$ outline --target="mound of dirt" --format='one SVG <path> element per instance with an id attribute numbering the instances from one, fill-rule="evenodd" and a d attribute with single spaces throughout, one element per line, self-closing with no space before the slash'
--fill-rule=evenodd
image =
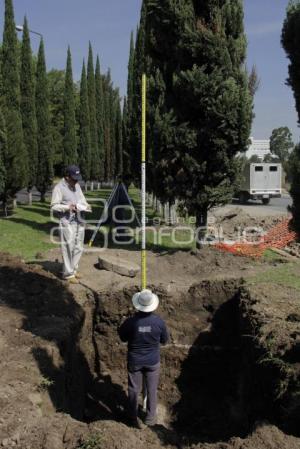
<path id="1" fill-rule="evenodd" d="M 253 216 L 244 211 L 242 208 L 237 207 L 224 214 L 212 214 L 211 219 L 211 224 L 212 228 L 216 228 L 218 230 L 218 234 L 226 240 L 231 240 L 236 241 L 244 235 L 242 234 L 246 234 L 248 239 L 251 240 L 251 234 L 254 234 L 253 238 L 257 240 L 258 236 L 264 234 L 273 227 L 277 225 L 282 219 L 282 215 L 274 216 Z"/>
<path id="2" fill-rule="evenodd" d="M 284 249 L 291 255 L 300 258 L 300 243 L 298 242 L 292 242 Z"/>

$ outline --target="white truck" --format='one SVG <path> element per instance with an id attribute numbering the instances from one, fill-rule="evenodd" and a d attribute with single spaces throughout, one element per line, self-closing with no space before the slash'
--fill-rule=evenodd
<path id="1" fill-rule="evenodd" d="M 260 200 L 265 204 L 269 204 L 271 198 L 280 198 L 282 194 L 282 165 L 279 163 L 247 163 L 243 171 L 242 181 L 239 192 L 237 192 L 237 196 L 241 204 L 246 203 L 249 199 Z"/>

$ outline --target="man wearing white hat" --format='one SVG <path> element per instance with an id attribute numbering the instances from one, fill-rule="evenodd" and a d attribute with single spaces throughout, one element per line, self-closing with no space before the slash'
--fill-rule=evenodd
<path id="1" fill-rule="evenodd" d="M 160 367 L 160 344 L 166 344 L 169 338 L 168 331 L 165 322 L 157 315 L 153 313 L 157 308 L 159 304 L 159 298 L 150 290 L 144 290 L 133 296 L 132 301 L 137 313 L 133 316 L 127 319 L 121 326 L 119 330 L 119 334 L 122 341 L 128 343 L 128 384 L 129 418 L 133 426 L 139 427 L 137 416 L 138 414 L 138 398 L 144 382 L 146 386 L 147 394 L 147 399 L 145 424 L 150 426 L 155 425 L 156 421 L 157 395 Z"/>

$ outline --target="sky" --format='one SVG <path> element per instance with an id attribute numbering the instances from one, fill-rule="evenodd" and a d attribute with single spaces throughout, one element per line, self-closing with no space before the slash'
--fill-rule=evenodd
<path id="1" fill-rule="evenodd" d="M 126 95 L 127 70 L 130 34 L 131 30 L 135 30 L 139 19 L 141 0 L 14 0 L 15 17 L 16 24 L 22 24 L 24 15 L 28 18 L 30 29 L 42 33 L 45 41 L 47 68 L 65 69 L 67 46 L 71 47 L 73 62 L 74 79 L 79 81 L 83 57 L 87 59 L 88 41 L 92 42 L 94 54 L 99 54 L 103 71 L 110 67 L 114 84 L 120 88 L 121 95 Z M 248 57 L 247 64 L 250 69 L 255 63 L 261 82 L 255 98 L 255 117 L 251 136 L 257 139 L 268 139 L 273 129 L 282 126 L 288 126 L 292 131 L 295 143 L 299 141 L 300 129 L 298 128 L 293 96 L 290 88 L 284 84 L 288 75 L 288 61 L 280 43 L 281 30 L 288 0 L 244 0 L 246 33 L 248 38 Z M 4 0 L 0 0 L 0 36 L 3 31 Z M 39 39 L 37 35 L 31 34 L 33 51 L 37 50 Z"/>

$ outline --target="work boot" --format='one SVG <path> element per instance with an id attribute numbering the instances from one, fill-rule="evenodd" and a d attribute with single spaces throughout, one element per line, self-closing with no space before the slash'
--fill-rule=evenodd
<path id="1" fill-rule="evenodd" d="M 78 279 L 82 279 L 83 276 L 82 275 L 80 272 L 75 272 L 75 277 Z"/>
<path id="2" fill-rule="evenodd" d="M 130 418 L 128 421 L 128 425 L 133 428 L 135 428 L 141 430 L 143 427 L 141 421 L 140 422 L 139 418 Z"/>
<path id="3" fill-rule="evenodd" d="M 79 282 L 76 278 L 75 276 L 71 276 L 63 279 L 66 281 L 70 284 L 79 284 Z"/>
<path id="4" fill-rule="evenodd" d="M 145 421 L 145 425 L 149 427 L 151 427 L 155 426 L 157 422 L 156 418 L 149 419 L 149 418 L 147 419 L 146 417 Z"/>

